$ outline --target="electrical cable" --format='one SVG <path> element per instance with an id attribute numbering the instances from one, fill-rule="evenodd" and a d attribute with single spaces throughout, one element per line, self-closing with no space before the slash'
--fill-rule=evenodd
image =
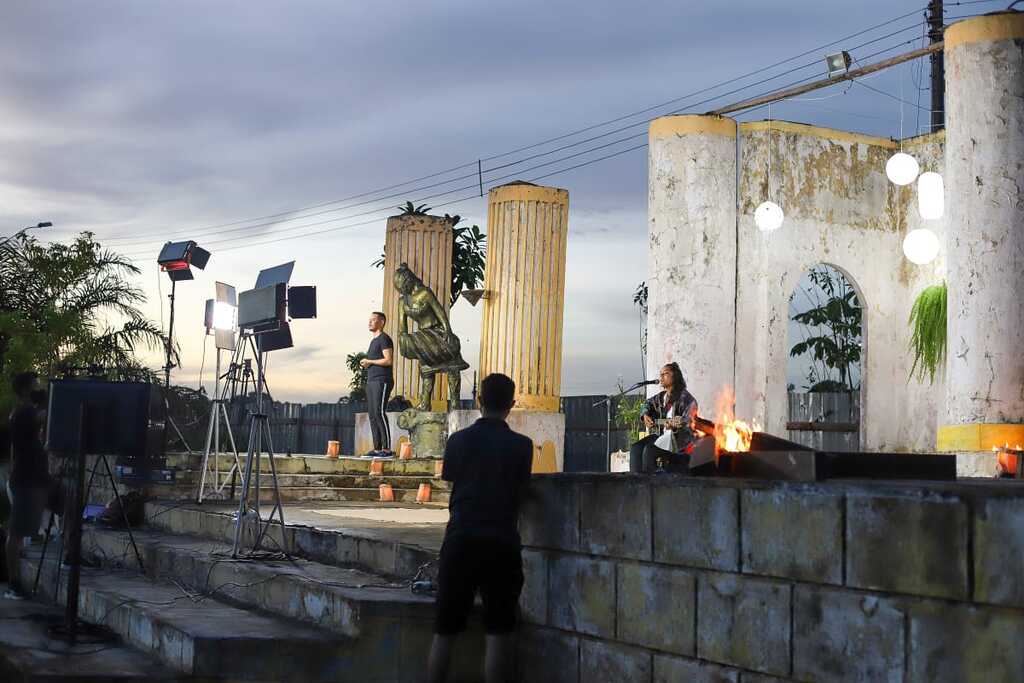
<path id="1" fill-rule="evenodd" d="M 270 244 L 286 240 L 310 237 L 375 223 L 381 220 L 381 215 L 371 219 L 351 224 L 336 226 L 312 232 L 280 237 L 237 245 L 222 247 L 218 251 L 228 251 L 241 248 Z M 519 176 L 527 172 L 633 139 L 647 136 L 643 132 L 548 162 L 488 180 L 488 188 L 493 187 L 498 181 Z M 545 174 L 529 178 L 531 182 L 573 170 L 643 148 L 647 145 L 644 143 Z M 353 216 L 343 217 L 285 228 L 281 230 L 267 232 L 268 237 L 300 229 L 330 224 L 375 212 L 368 211 Z M 417 202 L 453 194 L 459 191 L 477 188 L 477 183 L 420 198 Z M 478 198 L 478 191 L 469 195 L 450 201 L 434 205 L 435 209 Z M 868 59 L 917 41 L 916 37 L 911 40 L 902 42 L 863 57 Z M 815 79 L 817 74 L 788 84 L 780 88 L 762 93 L 767 94 Z M 695 107 L 752 86 L 746 86 L 734 91 L 713 97 L 690 106 Z M 213 242 L 224 244 L 250 237 L 236 237 Z M 145 252 L 126 255 L 132 259 L 146 257 Z M 686 110 L 675 110 L 672 114 L 680 113 Z M 642 124 L 634 124 L 625 128 L 631 128 Z"/>
<path id="2" fill-rule="evenodd" d="M 753 76 L 830 46 L 889 25 L 917 13 L 915 10 L 841 38 L 722 83 L 716 84 L 658 104 L 533 144 L 517 148 L 513 150 L 481 159 L 489 161 L 505 157 L 565 139 L 649 112 L 715 89 Z M 266 218 L 276 218 L 382 192 L 439 176 L 477 164 L 470 162 L 408 181 L 361 193 L 344 198 L 320 203 L 297 209 L 269 214 L 250 219 L 245 219 L 194 229 L 192 233 L 203 232 L 215 228 L 236 225 Z M 376 201 L 403 196 L 424 188 L 415 188 L 391 195 L 361 202 L 352 206 L 340 207 L 331 211 L 344 210 Z M 128 235 L 114 235 L 103 239 L 107 242 L 127 241 L 129 243 L 138 243 L 139 232 Z M 917 27 L 920 22 L 917 23 L 850 49 L 856 49 Z M 744 87 L 752 87 L 794 71 L 817 64 L 819 59 L 809 63 Z M 461 176 L 426 186 L 430 188 L 477 176 L 477 173 L 469 173 Z M 321 215 L 328 212 L 294 217 L 281 221 L 252 225 L 247 227 L 259 227 Z M 488 172 L 525 162 L 540 155 L 533 155 L 515 162 L 510 162 L 488 170 Z M 550 154 L 574 145 L 582 144 L 604 136 L 596 136 L 542 154 Z M 604 134 L 609 135 L 639 125 L 646 125 L 650 119 Z M 163 238 L 168 234 L 164 231 L 159 233 Z"/>

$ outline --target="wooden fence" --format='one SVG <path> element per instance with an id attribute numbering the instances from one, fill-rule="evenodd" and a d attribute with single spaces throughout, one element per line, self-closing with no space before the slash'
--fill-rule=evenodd
<path id="1" fill-rule="evenodd" d="M 276 453 L 322 453 L 329 440 L 339 440 L 342 453 L 353 453 L 354 447 L 355 415 L 366 410 L 365 401 L 305 404 L 276 402 L 270 414 L 271 436 Z M 818 449 L 837 451 L 859 451 L 859 393 L 799 393 L 793 392 L 788 395 L 789 408 L 786 439 Z M 607 413 L 604 405 L 594 405 L 606 397 L 598 395 L 562 397 L 561 408 L 566 418 L 564 470 L 571 472 L 592 471 L 607 471 Z M 248 448 L 248 405 L 239 398 L 229 409 L 236 442 L 241 451 Z M 614 423 L 618 400 L 612 402 L 611 451 L 628 450 L 631 440 L 628 430 Z M 462 408 L 472 408 L 472 401 L 462 401 Z M 201 451 L 202 441 L 192 447 Z"/>
<path id="2" fill-rule="evenodd" d="M 787 438 L 794 442 L 824 451 L 860 451 L 860 392 L 814 393 L 789 392 L 788 397 L 788 408 Z"/>

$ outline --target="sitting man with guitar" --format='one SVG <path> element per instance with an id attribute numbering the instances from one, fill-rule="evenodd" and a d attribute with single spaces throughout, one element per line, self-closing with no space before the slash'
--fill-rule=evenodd
<path id="1" fill-rule="evenodd" d="M 656 427 L 663 427 L 664 433 L 648 435 L 630 447 L 630 472 L 655 472 L 660 460 L 661 467 L 668 471 L 679 470 L 686 471 L 689 459 L 685 452 L 694 440 L 692 425 L 698 410 L 697 400 L 686 389 L 686 382 L 677 363 L 673 362 L 662 367 L 659 377 L 662 391 L 648 400 L 642 419 L 649 431 Z"/>

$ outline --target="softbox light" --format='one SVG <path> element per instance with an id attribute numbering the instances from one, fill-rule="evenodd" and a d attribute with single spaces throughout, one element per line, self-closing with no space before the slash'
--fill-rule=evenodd
<path id="1" fill-rule="evenodd" d="M 242 292 L 238 296 L 238 324 L 240 328 L 248 329 L 257 334 L 277 329 L 281 323 L 286 321 L 286 284 L 278 284 Z"/>

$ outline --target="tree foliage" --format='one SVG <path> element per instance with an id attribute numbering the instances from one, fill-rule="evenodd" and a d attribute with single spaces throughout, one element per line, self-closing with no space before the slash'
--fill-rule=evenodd
<path id="1" fill-rule="evenodd" d="M 813 362 L 807 376 L 809 391 L 854 391 L 860 388 L 852 370 L 860 364 L 862 343 L 862 311 L 860 303 L 853 288 L 841 273 L 825 265 L 813 267 L 807 275 L 814 287 L 800 290 L 812 307 L 805 311 L 792 315 L 790 319 L 802 325 L 803 340 L 791 346 L 790 357 L 798 357 L 808 353 Z"/>
<path id="2" fill-rule="evenodd" d="M 158 326 L 146 318 L 138 308 L 145 300 L 143 292 L 128 280 L 141 271 L 128 259 L 100 246 L 89 232 L 83 232 L 71 242 L 41 245 L 33 237 L 23 236 L 9 240 L 0 246 L 0 414 L 5 414 L 11 400 L 9 393 L 10 378 L 17 372 L 33 370 L 43 377 L 51 377 L 70 367 L 102 367 L 110 380 L 153 380 L 153 373 L 136 355 L 141 349 L 162 349 L 166 340 Z"/>
<path id="3" fill-rule="evenodd" d="M 450 305 L 455 305 L 463 289 L 475 289 L 483 282 L 486 262 L 486 236 L 477 225 L 457 227 L 462 220 L 461 216 L 445 214 L 444 219 L 451 224 L 453 231 L 452 256 L 452 267 L 450 287 Z M 411 201 L 398 208 L 403 209 L 403 215 L 425 215 L 431 209 L 425 205 L 415 206 Z M 386 257 L 383 252 L 380 257 L 371 263 L 373 267 L 383 269 L 386 262 Z"/>
<path id="4" fill-rule="evenodd" d="M 927 373 L 929 383 L 933 383 L 936 372 L 945 359 L 947 344 L 947 285 L 944 283 L 928 287 L 919 294 L 912 307 L 909 322 L 912 328 L 910 348 L 915 357 L 909 377 L 917 376 L 918 381 L 923 381 Z"/>
<path id="5" fill-rule="evenodd" d="M 349 396 L 350 400 L 365 400 L 366 396 L 367 369 L 360 366 L 360 361 L 368 356 L 363 352 L 349 353 L 346 358 L 346 364 L 352 375 L 350 382 L 350 391 Z"/>

